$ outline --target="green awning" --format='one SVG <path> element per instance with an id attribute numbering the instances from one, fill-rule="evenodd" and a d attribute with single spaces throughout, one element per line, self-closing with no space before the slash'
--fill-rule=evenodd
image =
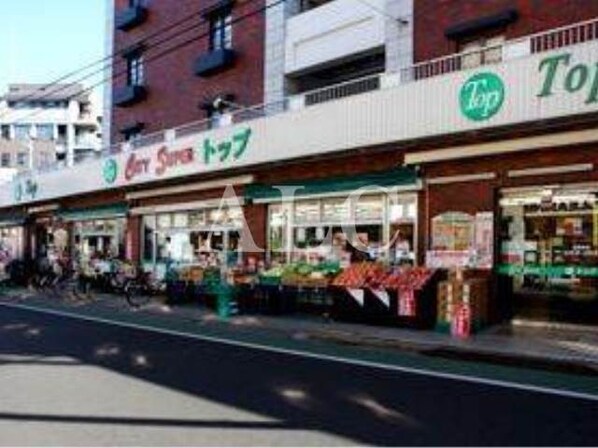
<path id="1" fill-rule="evenodd" d="M 305 196 L 351 192 L 359 189 L 371 187 L 373 190 L 377 187 L 382 187 L 386 188 L 416 186 L 417 184 L 417 172 L 412 168 L 402 167 L 397 169 L 352 176 L 332 177 L 314 180 L 304 181 L 286 182 L 275 185 L 280 186 L 301 186 L 301 189 L 296 190 L 295 195 L 303 197 Z M 245 198 L 248 200 L 258 201 L 281 200 L 281 191 L 272 185 L 256 184 L 245 185 Z"/>
<path id="2" fill-rule="evenodd" d="M 122 203 L 90 208 L 77 208 L 60 210 L 57 214 L 57 217 L 65 221 L 86 221 L 106 219 L 121 217 L 127 216 L 128 208 L 128 204 Z"/>
<path id="3" fill-rule="evenodd" d="M 0 228 L 13 227 L 23 226 L 26 220 L 26 216 L 21 214 L 4 214 L 0 216 Z"/>

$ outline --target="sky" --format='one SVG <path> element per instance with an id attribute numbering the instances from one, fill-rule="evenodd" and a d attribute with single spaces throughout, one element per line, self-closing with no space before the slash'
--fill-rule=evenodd
<path id="1" fill-rule="evenodd" d="M 5 93 L 9 83 L 49 83 L 66 74 L 104 57 L 105 34 L 106 0 L 0 0 L 0 95 Z M 101 80 L 102 76 L 97 76 L 89 81 L 84 81 L 89 86 Z M 101 99 L 101 89 L 94 89 L 94 95 Z"/>

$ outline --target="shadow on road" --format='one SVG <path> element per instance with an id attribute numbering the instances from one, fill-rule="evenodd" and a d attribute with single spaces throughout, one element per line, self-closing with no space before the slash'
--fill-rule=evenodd
<path id="1" fill-rule="evenodd" d="M 79 363 L 105 368 L 141 380 L 267 417 L 275 422 L 243 422 L 220 420 L 172 420 L 160 418 L 65 416 L 7 413 L 0 413 L 0 420 L 15 420 L 102 424 L 267 429 L 304 429 L 334 434 L 361 444 L 406 445 L 591 445 L 598 440 L 596 403 L 559 397 L 369 368 L 187 339 L 179 337 L 4 308 L 0 316 L 0 363 L 21 362 L 57 363 L 62 368 Z M 76 359 L 75 364 L 55 360 L 65 357 Z"/>

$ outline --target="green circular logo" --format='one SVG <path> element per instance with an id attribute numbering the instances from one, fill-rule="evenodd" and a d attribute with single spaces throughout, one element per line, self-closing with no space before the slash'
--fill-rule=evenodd
<path id="1" fill-rule="evenodd" d="M 505 98 L 505 87 L 503 81 L 498 75 L 488 72 L 476 74 L 467 80 L 462 87 L 460 93 L 460 104 L 461 112 L 469 119 L 473 121 L 484 121 L 489 119 L 498 113 L 502 108 Z"/>
<path id="2" fill-rule="evenodd" d="M 23 190 L 22 185 L 20 182 L 15 186 L 14 191 L 14 198 L 16 202 L 20 202 L 22 200 L 23 196 Z"/>
<path id="3" fill-rule="evenodd" d="M 114 183 L 116 181 L 118 170 L 118 165 L 114 159 L 110 159 L 105 162 L 103 169 L 103 176 L 105 181 L 110 184 Z"/>

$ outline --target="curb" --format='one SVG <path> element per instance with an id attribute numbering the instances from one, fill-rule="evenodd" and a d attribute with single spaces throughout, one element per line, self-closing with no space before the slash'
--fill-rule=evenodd
<path id="1" fill-rule="evenodd" d="M 598 376 L 598 363 L 577 359 L 573 359 L 539 356 L 524 354 L 497 352 L 477 349 L 470 347 L 460 347 L 431 343 L 420 343 L 409 341 L 371 337 L 364 337 L 356 334 L 351 335 L 327 332 L 306 332 L 307 337 L 316 340 L 326 341 L 346 345 L 375 348 L 392 349 L 413 352 L 424 356 L 464 361 L 479 362 L 541 370 L 546 370 L 563 373 L 570 373 L 591 376 Z"/>

